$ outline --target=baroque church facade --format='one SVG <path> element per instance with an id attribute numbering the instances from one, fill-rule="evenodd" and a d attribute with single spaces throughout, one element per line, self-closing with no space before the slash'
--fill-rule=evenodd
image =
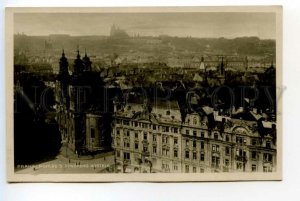
<path id="1" fill-rule="evenodd" d="M 59 63 L 59 73 L 57 77 L 55 89 L 56 87 L 57 120 L 63 141 L 69 149 L 78 154 L 93 153 L 110 149 L 111 140 L 110 133 L 110 126 L 105 126 L 110 124 L 110 119 L 108 114 L 102 111 L 104 106 L 102 95 L 104 90 L 103 83 L 98 72 L 92 70 L 92 63 L 86 53 L 82 60 L 78 49 L 76 59 L 74 60 L 73 71 L 70 75 L 68 60 L 63 50 Z"/>

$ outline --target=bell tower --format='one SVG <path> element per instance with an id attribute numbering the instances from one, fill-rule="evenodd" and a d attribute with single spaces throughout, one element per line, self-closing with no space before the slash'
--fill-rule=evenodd
<path id="1" fill-rule="evenodd" d="M 59 70 L 58 79 L 60 87 L 60 95 L 59 93 L 60 104 L 64 106 L 68 109 L 69 109 L 69 103 L 70 99 L 68 91 L 69 84 L 70 78 L 68 67 L 69 66 L 67 58 L 65 57 L 64 48 L 62 51 L 62 55 L 59 62 Z"/>

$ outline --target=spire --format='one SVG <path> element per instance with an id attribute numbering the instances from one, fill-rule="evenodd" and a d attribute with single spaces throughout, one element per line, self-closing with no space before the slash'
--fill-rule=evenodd
<path id="1" fill-rule="evenodd" d="M 80 59 L 79 44 L 78 46 L 77 44 L 77 58 Z"/>
<path id="2" fill-rule="evenodd" d="M 89 57 L 87 56 L 86 47 L 85 49 L 85 56 L 83 57 L 83 61 L 85 68 L 84 70 L 87 71 L 91 71 L 91 66 L 92 62 L 91 62 Z"/>

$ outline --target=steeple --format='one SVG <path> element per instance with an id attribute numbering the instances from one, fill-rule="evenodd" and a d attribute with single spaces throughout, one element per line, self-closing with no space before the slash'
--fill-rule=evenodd
<path id="1" fill-rule="evenodd" d="M 70 77 L 68 69 L 68 61 L 66 57 L 65 58 L 64 48 L 62 51 L 62 55 L 59 62 L 59 73 L 56 79 L 60 81 L 60 92 L 59 97 L 60 95 L 60 101 L 61 105 L 64 105 L 68 110 L 69 106 L 69 98 L 68 87 L 70 79 Z"/>
<path id="2" fill-rule="evenodd" d="M 85 55 L 83 59 L 84 66 L 84 70 L 87 71 L 91 71 L 91 66 L 92 62 L 91 62 L 89 57 L 87 56 L 86 49 L 85 50 Z"/>
<path id="3" fill-rule="evenodd" d="M 80 55 L 79 48 L 77 48 L 77 57 L 74 62 L 74 73 L 78 73 L 82 72 L 84 68 L 83 61 L 81 59 Z"/>
<path id="4" fill-rule="evenodd" d="M 59 62 L 59 74 L 68 74 L 68 61 L 66 57 L 65 58 L 64 48 L 62 51 L 62 55 Z"/>

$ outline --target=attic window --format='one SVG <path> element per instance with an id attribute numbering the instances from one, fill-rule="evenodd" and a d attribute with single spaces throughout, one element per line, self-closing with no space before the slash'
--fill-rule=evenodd
<path id="1" fill-rule="evenodd" d="M 193 119 L 193 124 L 196 125 L 197 123 L 197 118 L 195 116 Z"/>

